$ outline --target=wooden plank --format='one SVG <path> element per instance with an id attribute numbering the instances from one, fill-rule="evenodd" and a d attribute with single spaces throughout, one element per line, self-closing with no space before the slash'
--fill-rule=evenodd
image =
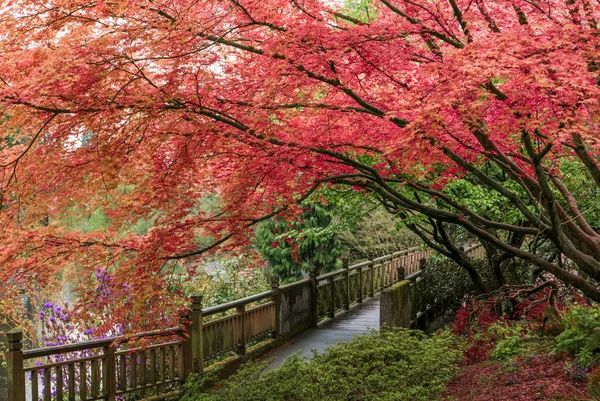
<path id="1" fill-rule="evenodd" d="M 183 369 L 184 359 L 185 357 L 183 353 L 183 346 L 181 343 L 177 348 L 178 356 L 177 360 L 179 361 L 179 366 L 176 377 L 180 379 L 185 379 Z"/>
<path id="2" fill-rule="evenodd" d="M 170 345 L 169 350 L 169 370 L 170 378 L 171 380 L 175 380 L 177 376 L 176 377 L 175 366 L 176 368 L 175 361 L 175 347 Z M 183 361 L 181 361 L 180 365 L 182 365 Z M 179 368 L 182 369 L 182 366 Z"/>
<path id="3" fill-rule="evenodd" d="M 38 383 L 39 379 L 38 376 L 38 370 L 33 370 L 31 373 L 31 384 L 32 382 L 31 388 L 32 400 L 37 401 L 39 396 Z"/>
<path id="4" fill-rule="evenodd" d="M 137 352 L 132 352 L 129 356 L 130 378 L 130 388 L 134 390 L 137 389 Z"/>
<path id="5" fill-rule="evenodd" d="M 246 355 L 246 320 L 245 305 L 242 305 L 236 308 L 236 313 L 240 314 L 240 331 L 239 329 L 240 336 L 238 339 L 238 348 L 236 352 L 239 355 Z"/>
<path id="6" fill-rule="evenodd" d="M 50 368 L 46 368 L 45 370 L 44 368 L 44 386 L 43 397 L 44 401 L 51 401 L 52 397 L 51 392 L 52 394 L 51 381 L 51 370 Z"/>
<path id="7" fill-rule="evenodd" d="M 68 366 L 68 379 L 69 397 L 69 401 L 75 401 L 76 396 L 75 387 L 75 364 L 71 362 Z"/>
<path id="8" fill-rule="evenodd" d="M 157 372 L 156 365 L 156 349 L 150 349 L 149 352 L 150 373 L 149 377 L 150 383 L 151 384 L 156 385 L 157 383 L 156 370 Z"/>
<path id="9" fill-rule="evenodd" d="M 90 385 L 91 395 L 92 398 L 96 398 L 98 395 L 99 382 L 98 371 L 98 361 L 99 360 L 95 359 L 91 361 L 91 381 Z"/>
<path id="10" fill-rule="evenodd" d="M 330 277 L 332 278 L 328 279 L 330 287 L 329 289 L 330 291 L 330 306 L 329 310 L 328 315 L 330 318 L 334 318 L 335 316 L 336 303 L 335 300 L 336 296 L 335 289 L 335 282 L 334 277 Z"/>
<path id="11" fill-rule="evenodd" d="M 166 375 L 166 347 L 162 346 L 159 350 L 159 381 L 164 383 L 167 380 Z"/>
<path id="12" fill-rule="evenodd" d="M 87 398 L 87 371 L 86 362 L 80 362 L 79 365 L 79 369 L 80 377 L 79 375 L 80 385 L 80 401 L 85 401 Z"/>
<path id="13" fill-rule="evenodd" d="M 127 357 L 125 354 L 121 354 L 120 356 L 119 354 L 119 390 L 122 391 L 126 391 L 127 389 Z"/>
<path id="14" fill-rule="evenodd" d="M 56 369 L 56 399 L 62 401 L 63 401 L 63 366 L 57 366 Z"/>
<path id="15" fill-rule="evenodd" d="M 140 367 L 139 371 L 140 377 L 140 386 L 142 389 L 142 394 L 145 394 L 145 390 L 147 383 L 147 357 L 146 350 L 142 350 L 144 351 L 140 351 Z"/>
<path id="16" fill-rule="evenodd" d="M 116 397 L 116 382 L 117 380 L 115 346 L 108 346 L 103 348 L 104 357 L 102 365 L 103 394 L 106 396 L 107 401 L 115 401 Z"/>

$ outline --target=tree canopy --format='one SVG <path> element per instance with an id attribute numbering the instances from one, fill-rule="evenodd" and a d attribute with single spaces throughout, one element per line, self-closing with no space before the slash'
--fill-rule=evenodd
<path id="1" fill-rule="evenodd" d="M 456 226 L 483 241 L 501 284 L 503 261 L 518 256 L 600 301 L 600 237 L 581 193 L 600 186 L 598 159 L 599 77 L 598 5 L 586 0 L 446 0 L 378 0 L 364 6 L 373 11 L 364 15 L 324 0 L 276 0 L 154 1 L 11 0 L 0 11 L 0 104 L 4 117 L 0 129 L 0 183 L 2 239 L 0 281 L 17 286 L 47 286 L 56 281 L 60 272 L 79 284 L 82 310 L 94 309 L 95 269 L 108 267 L 114 278 L 107 285 L 132 292 L 116 316 L 148 313 L 148 298 L 164 296 L 163 274 L 179 262 L 217 248 L 248 244 L 248 228 L 273 216 L 300 211 L 298 204 L 323 185 L 340 185 L 366 192 L 400 217 L 431 246 L 456 260 L 482 290 L 486 289 L 448 229 Z M 448 184 L 458 179 L 468 181 L 511 207 L 511 218 L 465 202 Z M 71 230 L 60 222 L 82 220 L 101 211 L 107 224 L 88 232 Z M 204 197 L 216 194 L 222 199 L 218 212 L 203 212 L 199 205 Z M 566 178 L 565 163 L 577 165 L 578 182 Z M 133 225 L 151 221 L 150 229 L 136 232 Z M 199 236 L 213 239 L 209 244 L 199 243 Z"/>

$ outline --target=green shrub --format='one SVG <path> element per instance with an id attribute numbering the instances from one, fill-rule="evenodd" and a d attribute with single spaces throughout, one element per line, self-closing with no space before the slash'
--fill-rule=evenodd
<path id="1" fill-rule="evenodd" d="M 577 356 L 578 360 L 578 366 L 585 368 L 589 367 L 597 358 L 600 347 L 600 306 L 589 307 L 579 306 L 572 306 L 564 315 L 562 321 L 566 328 L 557 338 L 557 345 L 555 350 L 567 352 L 572 355 Z"/>
<path id="2" fill-rule="evenodd" d="M 236 376 L 219 384 L 212 391 L 202 392 L 203 384 L 187 384 L 187 392 L 182 401 L 330 401 L 338 400 L 351 401 L 373 401 L 432 400 L 437 399 L 444 386 L 455 375 L 455 365 L 462 353 L 455 346 L 455 336 L 444 334 L 428 337 L 417 331 L 400 330 L 355 337 L 353 341 L 328 348 L 324 354 L 316 355 L 311 361 L 295 356 L 288 358 L 281 368 L 264 373 L 266 364 L 249 363 L 242 367 Z"/>
<path id="3" fill-rule="evenodd" d="M 512 359 L 516 356 L 522 354 L 525 350 L 523 343 L 523 339 L 530 336 L 532 334 L 530 330 L 526 325 L 516 322 L 511 324 L 506 321 L 498 321 L 489 326 L 484 337 L 488 341 L 498 341 L 491 352 L 491 356 L 496 360 L 500 361 Z"/>

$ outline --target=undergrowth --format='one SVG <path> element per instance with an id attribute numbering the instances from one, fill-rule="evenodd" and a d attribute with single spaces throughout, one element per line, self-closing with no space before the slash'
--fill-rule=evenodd
<path id="1" fill-rule="evenodd" d="M 267 363 L 247 363 L 233 378 L 217 383 L 213 375 L 192 379 L 185 386 L 186 393 L 182 401 L 364 401 L 415 401 L 436 400 L 447 382 L 451 381 L 457 370 L 456 365 L 463 353 L 457 347 L 456 338 L 448 332 L 429 337 L 418 331 L 396 330 L 356 337 L 350 342 L 329 347 L 324 354 L 317 354 L 310 361 L 295 355 L 287 359 L 279 369 L 265 371 Z M 204 392 L 207 387 L 213 388 Z"/>

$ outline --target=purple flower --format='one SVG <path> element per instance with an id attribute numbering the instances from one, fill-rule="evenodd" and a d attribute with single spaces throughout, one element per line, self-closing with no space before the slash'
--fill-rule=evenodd
<path id="1" fill-rule="evenodd" d="M 49 309 L 47 308 L 52 308 L 54 306 L 53 303 L 47 302 L 43 304 L 43 307 Z"/>
<path id="2" fill-rule="evenodd" d="M 87 329 L 82 333 L 85 335 L 90 335 L 94 333 L 95 331 L 95 329 L 93 328 L 89 328 L 91 329 Z"/>

